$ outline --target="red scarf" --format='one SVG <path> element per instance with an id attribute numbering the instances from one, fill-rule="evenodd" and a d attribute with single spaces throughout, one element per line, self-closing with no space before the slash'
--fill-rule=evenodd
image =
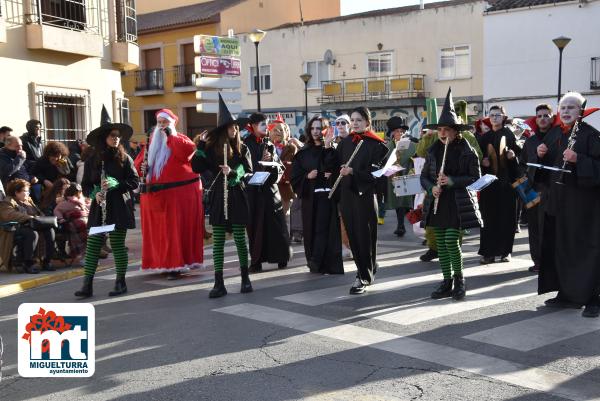
<path id="1" fill-rule="evenodd" d="M 362 140 L 366 137 L 367 137 L 382 143 L 385 143 L 385 141 L 374 133 L 374 132 L 369 130 L 361 134 L 360 133 L 352 132 L 350 134 L 351 137 L 353 142 L 356 143 L 360 142 Z"/>
<path id="2" fill-rule="evenodd" d="M 254 138 L 257 144 L 261 144 L 263 142 L 263 138 L 257 135 L 250 124 L 249 123 L 246 127 L 246 129 Z"/>

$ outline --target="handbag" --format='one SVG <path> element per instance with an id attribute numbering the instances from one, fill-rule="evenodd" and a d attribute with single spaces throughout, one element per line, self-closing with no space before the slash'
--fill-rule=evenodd
<path id="1" fill-rule="evenodd" d="M 36 231 L 42 231 L 48 229 L 54 228 L 58 228 L 57 216 L 34 216 L 29 222 L 31 228 Z"/>

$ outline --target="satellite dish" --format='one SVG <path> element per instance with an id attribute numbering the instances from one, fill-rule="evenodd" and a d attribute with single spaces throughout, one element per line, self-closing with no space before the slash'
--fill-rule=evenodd
<path id="1" fill-rule="evenodd" d="M 325 51 L 323 58 L 324 62 L 329 65 L 333 65 L 335 63 L 332 51 L 329 49 Z"/>

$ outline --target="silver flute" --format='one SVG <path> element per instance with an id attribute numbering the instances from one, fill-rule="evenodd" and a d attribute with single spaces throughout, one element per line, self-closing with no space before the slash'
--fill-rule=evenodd
<path id="1" fill-rule="evenodd" d="M 351 155 L 349 159 L 345 165 L 343 166 L 348 167 L 349 167 L 360 148 L 364 142 L 365 141 L 360 141 Z M 330 192 L 328 196 L 328 199 L 332 199 L 333 195 L 343 176 L 340 174 L 337 178 L 333 186 L 332 187 Z"/>
<path id="2" fill-rule="evenodd" d="M 440 174 L 444 174 L 444 170 L 448 145 L 448 139 L 447 137 L 444 141 L 444 151 L 441 166 L 439 173 Z M 437 214 L 438 207 L 439 203 L 439 196 L 435 198 L 434 203 L 434 215 Z M 441 189 L 441 185 L 438 185 L 440 188 Z"/>
<path id="3" fill-rule="evenodd" d="M 226 222 L 228 219 L 228 188 L 227 175 L 223 173 L 224 197 L 224 216 Z M 223 166 L 227 166 L 227 143 L 224 143 L 223 148 Z"/>

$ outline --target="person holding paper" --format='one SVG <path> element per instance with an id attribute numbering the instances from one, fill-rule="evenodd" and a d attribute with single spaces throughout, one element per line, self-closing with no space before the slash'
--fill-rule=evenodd
<path id="1" fill-rule="evenodd" d="M 421 174 L 421 184 L 430 196 L 426 198 L 423 210 L 425 225 L 434 229 L 435 237 L 443 276 L 443 280 L 436 290 L 431 294 L 431 298 L 437 299 L 451 297 L 457 300 L 462 300 L 466 294 L 465 280 L 463 274 L 463 263 L 460 242 L 460 232 L 465 229 L 479 227 L 483 224 L 477 206 L 477 197 L 475 192 L 468 191 L 466 187 L 476 181 L 480 176 L 479 160 L 476 153 L 459 132 L 470 129 L 459 120 L 454 109 L 450 88 L 438 122 L 425 127 L 438 130 L 439 139 L 429 149 Z"/>
<path id="2" fill-rule="evenodd" d="M 558 291 L 556 297 L 544 301 L 548 307 L 569 308 L 578 308 L 585 305 L 582 316 L 591 318 L 600 316 L 600 132 L 582 119 L 598 109 L 583 109 L 585 100 L 580 93 L 571 92 L 564 95 L 559 104 L 560 125 L 552 128 L 547 135 L 559 134 L 560 140 L 551 165 L 562 168 L 566 161 L 566 168 L 571 173 L 552 172 L 549 188 L 547 192 L 545 217 L 543 226 L 541 266 L 538 281 L 538 294 Z M 576 139 L 572 147 L 568 147 L 569 138 L 578 120 Z"/>
<path id="3" fill-rule="evenodd" d="M 399 116 L 393 116 L 388 120 L 386 124 L 388 128 L 387 136 L 391 139 L 388 144 L 388 148 L 395 153 L 395 165 L 402 167 L 404 170 L 400 171 L 389 177 L 385 209 L 389 210 L 391 209 L 395 210 L 397 221 L 397 226 L 394 234 L 402 238 L 406 232 L 404 221 L 406 213 L 412 208 L 414 195 L 398 197 L 394 192 L 394 188 L 392 178 L 407 175 L 413 166 L 412 158 L 416 152 L 416 144 L 407 137 L 404 136 L 405 132 L 409 129 L 404 118 Z"/>
<path id="4" fill-rule="evenodd" d="M 362 294 L 373 281 L 377 268 L 376 258 L 377 250 L 377 205 L 375 195 L 375 177 L 371 174 L 384 163 L 387 152 L 387 148 L 383 140 L 372 131 L 371 124 L 371 115 L 369 109 L 365 107 L 358 107 L 351 112 L 352 129 L 351 134 L 340 142 L 336 150 L 339 161 L 342 166 L 339 173 L 342 177 L 338 188 L 335 193 L 349 238 L 351 249 L 357 269 L 356 279 L 350 290 L 350 294 Z M 356 148 L 363 141 L 351 164 L 347 165 Z"/>
<path id="5" fill-rule="evenodd" d="M 284 169 L 275 150 L 274 146 L 267 137 L 268 119 L 263 113 L 253 113 L 249 118 L 249 123 L 247 127 L 249 135 L 243 140 L 251 155 L 252 171 L 269 173 L 267 179 L 262 185 L 248 185 L 247 192 L 250 211 L 250 216 L 247 229 L 250 244 L 251 264 L 249 268 L 250 272 L 262 272 L 262 263 L 277 263 L 280 269 L 285 268 L 291 256 L 289 234 L 283 211 L 283 206 L 278 186 L 277 184 L 282 177 Z M 265 161 L 265 165 L 260 163 Z"/>
<path id="6" fill-rule="evenodd" d="M 494 263 L 496 257 L 500 257 L 500 262 L 510 262 L 517 225 L 517 194 L 512 184 L 518 177 L 518 159 L 521 149 L 517 143 L 514 133 L 505 126 L 507 119 L 506 112 L 503 106 L 494 105 L 490 108 L 489 115 L 492 126 L 492 130 L 483 135 L 480 142 L 484 157 L 482 161 L 482 173 L 495 175 L 498 179 L 487 188 L 480 193 L 480 204 L 484 225 L 481 229 L 479 255 L 481 255 L 480 264 Z"/>
<path id="7" fill-rule="evenodd" d="M 104 106 L 101 118 L 102 124 L 87 135 L 86 142 L 94 148 L 91 155 L 85 162 L 85 168 L 81 186 L 85 196 L 92 199 L 88 220 L 88 226 L 91 232 L 87 240 L 84 262 L 84 276 L 82 289 L 74 293 L 76 297 L 87 298 L 93 296 L 93 278 L 95 274 L 101 249 L 105 241 L 105 234 L 92 235 L 94 227 L 115 225 L 113 230 L 108 234 L 114 257 L 116 270 L 116 280 L 114 290 L 110 292 L 109 296 L 121 295 L 127 292 L 125 279 L 128 263 L 128 258 L 125 242 L 127 230 L 135 228 L 134 208 L 130 191 L 138 188 L 139 178 L 132 159 L 127 154 L 122 144 L 130 139 L 134 131 L 129 125 L 118 123 L 112 123 Z M 103 212 L 101 203 L 105 203 L 105 211 Z M 103 174 L 105 179 L 101 180 Z"/>
<path id="8" fill-rule="evenodd" d="M 217 127 L 208 133 L 202 135 L 197 146 L 197 150 L 191 161 L 193 171 L 202 174 L 209 169 L 215 178 L 208 194 L 208 202 L 209 222 L 213 227 L 213 254 L 215 277 L 214 287 L 209 294 L 209 298 L 218 298 L 227 294 L 223 278 L 224 252 L 225 234 L 228 229 L 233 232 L 234 241 L 236 246 L 240 265 L 242 283 L 240 293 L 248 293 L 253 291 L 249 276 L 248 251 L 245 232 L 249 217 L 248 202 L 244 178 L 252 172 L 250 155 L 246 146 L 241 143 L 238 122 L 230 113 L 219 93 L 219 110 Z M 224 180 L 226 176 L 227 182 L 227 200 L 225 200 Z M 225 205 L 228 209 L 225 217 Z"/>
<path id="9" fill-rule="evenodd" d="M 332 183 L 331 176 L 333 171 L 339 169 L 335 152 L 332 145 L 334 139 L 333 130 L 328 128 L 328 120 L 318 115 L 310 119 L 305 130 L 308 134 L 306 143 L 294 158 L 292 165 L 291 182 L 295 193 L 302 201 L 302 222 L 305 254 L 308 266 L 312 273 L 333 274 L 344 274 L 341 250 L 341 237 L 337 206 L 335 202 L 329 198 Z"/>

